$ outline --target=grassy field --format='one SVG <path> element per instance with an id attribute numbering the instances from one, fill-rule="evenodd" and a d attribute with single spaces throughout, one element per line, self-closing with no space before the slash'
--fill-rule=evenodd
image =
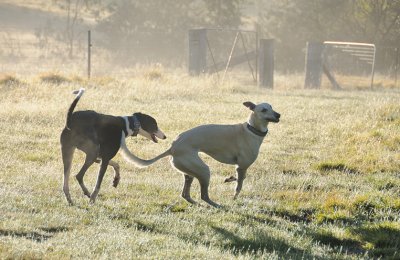
<path id="1" fill-rule="evenodd" d="M 67 259 L 71 258 L 174 259 L 302 259 L 339 259 L 400 258 L 400 93 L 399 89 L 363 91 L 302 90 L 293 85 L 290 78 L 278 78 L 276 90 L 267 90 L 233 81 L 219 84 L 212 78 L 191 78 L 181 74 L 150 70 L 138 73 L 130 79 L 96 78 L 89 82 L 76 78 L 33 77 L 28 79 L 15 77 L 4 78 L 0 83 L 0 170 L 0 259 L 15 258 Z M 225 206 L 221 209 L 209 208 L 204 202 L 197 206 L 191 206 L 179 197 L 183 181 L 181 174 L 172 169 L 166 158 L 145 169 L 139 169 L 127 163 L 117 154 L 116 159 L 121 165 L 122 178 L 118 188 L 112 188 L 113 170 L 108 170 L 95 205 L 90 205 L 75 180 L 71 177 L 71 195 L 77 205 L 68 207 L 62 192 L 62 163 L 60 154 L 59 135 L 65 123 L 66 110 L 73 99 L 72 91 L 83 86 L 88 89 L 76 109 L 93 109 L 106 114 L 125 115 L 140 111 L 154 116 L 169 139 L 155 144 L 141 137 L 129 138 L 128 145 L 132 152 L 143 158 L 150 158 L 164 151 L 180 132 L 201 124 L 214 123 L 226 124 L 245 122 L 249 112 L 241 103 L 245 101 L 268 102 L 282 115 L 280 123 L 271 125 L 257 160 L 249 170 L 241 195 L 236 201 L 232 200 L 235 183 L 223 183 L 224 179 L 234 173 L 234 168 L 204 157 L 212 171 L 210 197 Z M 87 173 L 86 182 L 91 189 L 96 179 L 98 166 L 94 165 Z M 83 154 L 78 152 L 74 158 L 73 175 L 78 171 L 83 161 Z M 192 195 L 199 202 L 199 185 L 195 180 Z"/>

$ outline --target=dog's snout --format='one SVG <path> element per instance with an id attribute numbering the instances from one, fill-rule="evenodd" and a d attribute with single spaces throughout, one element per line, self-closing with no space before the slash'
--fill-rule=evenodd
<path id="1" fill-rule="evenodd" d="M 279 122 L 280 120 L 280 116 L 282 116 L 278 113 L 274 111 L 275 122 Z"/>
<path id="2" fill-rule="evenodd" d="M 165 134 L 159 129 L 158 129 L 156 133 L 153 134 L 156 136 L 158 137 L 156 138 L 162 139 L 166 139 L 167 138 Z"/>

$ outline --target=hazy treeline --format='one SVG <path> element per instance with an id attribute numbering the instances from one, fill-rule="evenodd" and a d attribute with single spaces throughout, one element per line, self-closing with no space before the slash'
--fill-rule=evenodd
<path id="1" fill-rule="evenodd" d="M 144 1 L 122 0 L 57 0 L 53 2 L 68 8 L 70 12 L 75 8 L 75 15 L 90 14 L 97 20 L 95 31 L 102 34 L 101 44 L 114 52 L 128 62 L 135 60 L 142 62 L 157 60 L 180 64 L 184 63 L 187 53 L 187 34 L 189 29 L 201 27 L 241 28 L 257 29 L 262 37 L 276 39 L 277 67 L 295 71 L 304 65 L 304 49 L 307 41 L 322 41 L 327 40 L 368 42 L 377 44 L 384 56 L 390 55 L 400 40 L 400 0 L 237 0 L 226 1 L 222 0 L 150 0 Z"/>
<path id="2" fill-rule="evenodd" d="M 297 68 L 299 63 L 304 62 L 304 55 L 300 56 L 298 54 L 301 49 L 304 48 L 307 41 L 323 41 L 328 40 L 376 43 L 381 61 L 389 55 L 392 56 L 395 47 L 399 47 L 400 33 L 400 0 L 354 0 L 350 1 L 346 0 L 261 0 L 256 3 L 258 3 L 258 11 L 259 23 L 264 36 L 268 37 L 275 38 L 280 46 L 277 50 L 280 56 L 285 55 L 286 59 L 281 59 L 280 62 L 283 67 L 289 68 Z"/>

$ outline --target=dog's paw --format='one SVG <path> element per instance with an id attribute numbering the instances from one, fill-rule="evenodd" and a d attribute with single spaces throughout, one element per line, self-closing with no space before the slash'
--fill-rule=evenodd
<path id="1" fill-rule="evenodd" d="M 118 186 L 120 179 L 121 178 L 114 178 L 112 186 L 116 188 Z"/>

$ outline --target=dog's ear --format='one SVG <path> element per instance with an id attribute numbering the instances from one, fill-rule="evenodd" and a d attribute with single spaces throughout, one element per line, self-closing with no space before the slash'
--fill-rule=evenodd
<path id="1" fill-rule="evenodd" d="M 255 104 L 249 101 L 245 102 L 242 104 L 247 107 L 251 110 L 253 111 L 256 106 Z"/>

